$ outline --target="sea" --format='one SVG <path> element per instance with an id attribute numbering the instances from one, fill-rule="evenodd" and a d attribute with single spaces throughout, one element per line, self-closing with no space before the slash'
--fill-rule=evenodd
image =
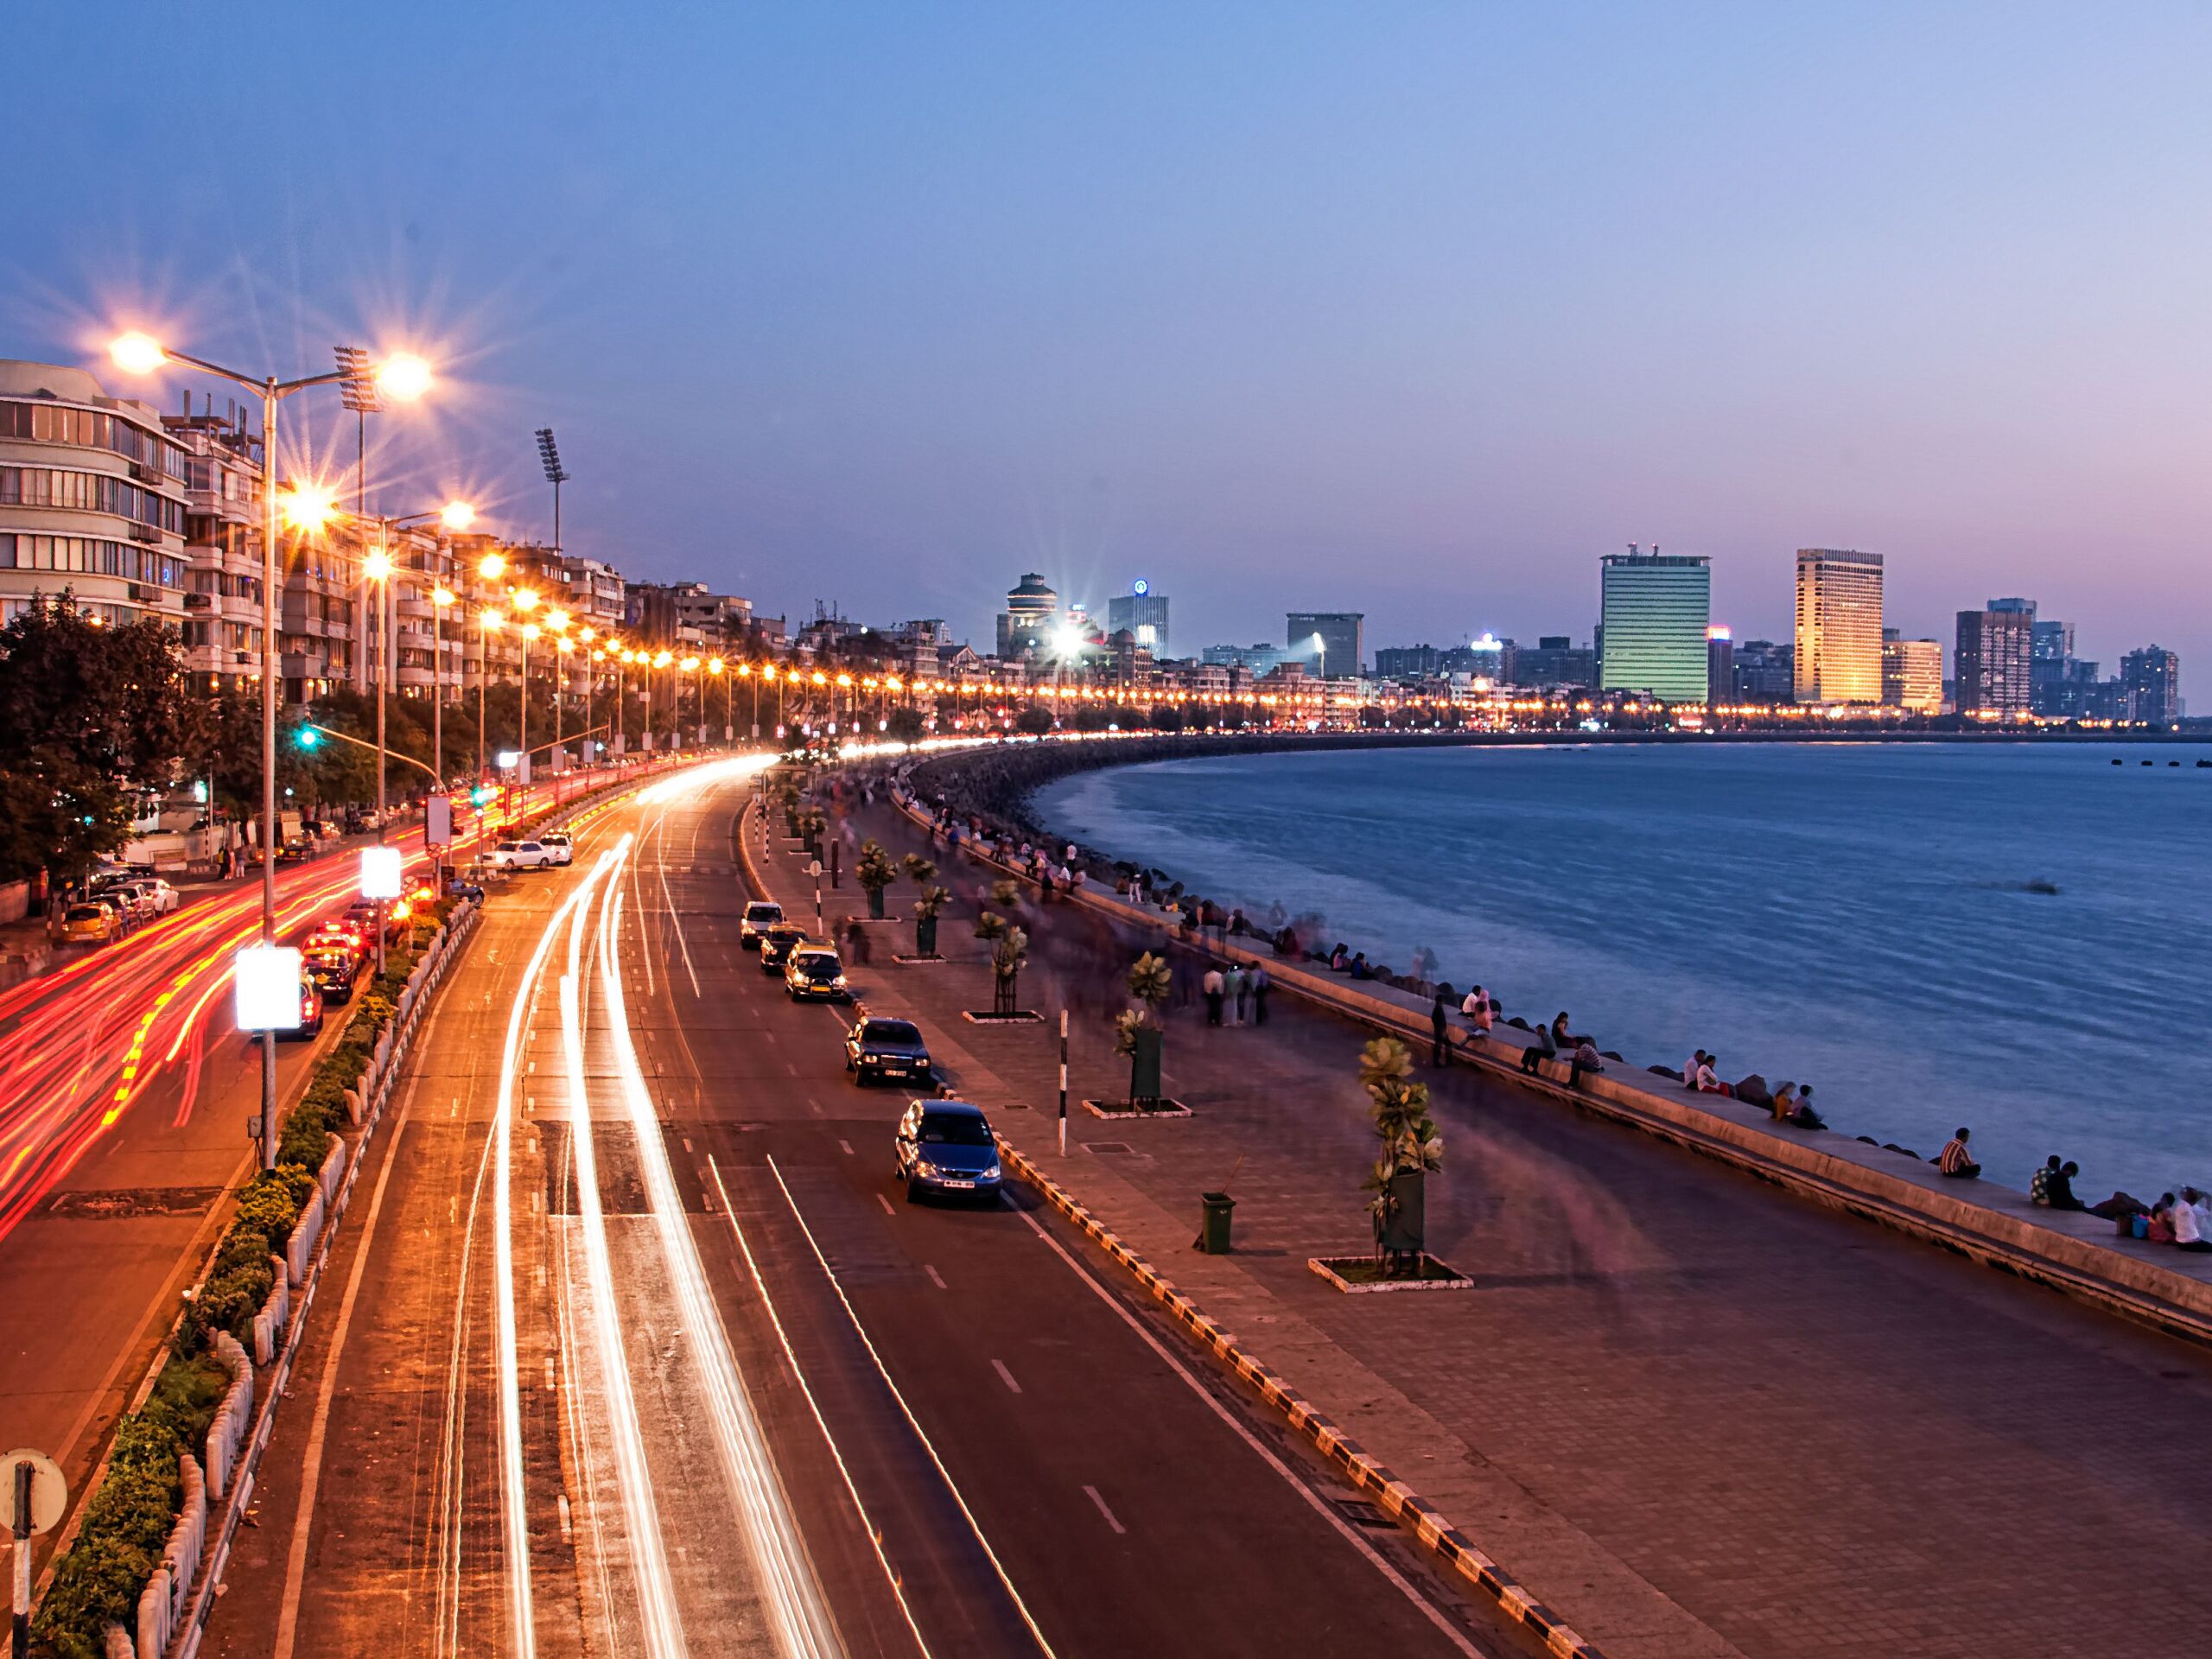
<path id="1" fill-rule="evenodd" d="M 2049 1153 L 2079 1161 L 2078 1192 L 2093 1202 L 2119 1188 L 2149 1200 L 2186 1182 L 2212 1189 L 2212 1054 L 2205 1018 L 2212 969 L 2212 745 L 1825 743 L 1555 745 L 1227 755 L 1099 770 L 1058 781 L 1037 796 L 1039 818 L 1086 846 L 1140 862 L 1255 918 L 1295 918 L 1325 948 L 1338 941 L 1403 974 L 1427 960 L 1457 988 L 1476 982 L 1532 1025 L 1560 1011 L 1637 1068 L 1713 1051 L 1723 1076 L 1807 1082 L 1832 1128 L 1934 1154 L 1955 1126 L 1968 1125 L 1988 1178 L 2022 1188 Z"/>

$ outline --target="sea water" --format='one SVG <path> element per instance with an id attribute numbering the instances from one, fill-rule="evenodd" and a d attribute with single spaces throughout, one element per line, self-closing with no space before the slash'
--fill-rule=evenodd
<path id="1" fill-rule="evenodd" d="M 1964 1123 L 1991 1179 L 2020 1188 L 2050 1152 L 2081 1162 L 2076 1191 L 2092 1202 L 2120 1187 L 2149 1200 L 2185 1181 L 2212 1188 L 2212 1050 L 2204 1007 L 2212 981 L 2212 771 L 2207 746 L 1896 743 L 1582 745 L 1222 756 L 1084 772 L 1040 792 L 1037 816 L 1084 844 L 1147 864 L 1249 916 L 1306 917 L 1309 949 L 1342 943 L 1404 974 L 1427 952 L 1455 988 L 1478 982 L 1531 1025 L 1561 1011 L 1637 1068 L 1713 1050 L 1723 1076 L 1809 1082 L 1831 1128 L 1931 1154 Z"/>

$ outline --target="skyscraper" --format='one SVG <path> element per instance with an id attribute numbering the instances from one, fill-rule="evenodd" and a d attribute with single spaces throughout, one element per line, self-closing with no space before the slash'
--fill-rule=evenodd
<path id="1" fill-rule="evenodd" d="M 1707 628 L 1707 702 L 1715 704 L 1726 702 L 1732 696 L 1735 677 L 1734 645 L 1732 628 L 1715 626 Z"/>
<path id="2" fill-rule="evenodd" d="M 1601 555 L 1601 654 L 1599 667 L 1600 689 L 1646 693 L 1672 702 L 1702 703 L 1707 700 L 1707 632 L 1710 619 L 1710 560 L 1703 556 L 1663 556 L 1655 544 L 1648 554 L 1631 543 L 1628 553 Z"/>
<path id="3" fill-rule="evenodd" d="M 1795 691 L 1797 702 L 1874 704 L 1882 702 L 1883 556 L 1851 550 L 1799 549 L 1796 555 Z"/>
<path id="4" fill-rule="evenodd" d="M 1902 639 L 1897 630 L 1885 628 L 1883 638 L 1883 704 L 1929 715 L 1942 713 L 1943 706 L 1941 642 L 1929 639 Z"/>
<path id="5" fill-rule="evenodd" d="M 1146 579 L 1135 580 L 1129 594 L 1109 598 L 1108 633 L 1131 632 L 1136 645 L 1149 651 L 1156 660 L 1169 657 L 1169 601 L 1167 596 L 1154 593 Z"/>
<path id="6" fill-rule="evenodd" d="M 1312 652 L 1315 662 L 1315 672 L 1333 678 L 1357 677 L 1363 664 L 1363 613 L 1291 613 L 1287 614 L 1287 658 Z"/>
<path id="7" fill-rule="evenodd" d="M 2032 702 L 2033 613 L 2028 611 L 1986 609 L 1958 612 L 1955 664 L 1956 704 L 1961 715 L 1986 717 L 2007 717 L 2030 712 Z"/>
<path id="8" fill-rule="evenodd" d="M 2152 645 L 2125 655 L 2121 658 L 2120 679 L 2120 704 L 2126 718 L 2162 725 L 2181 717 L 2182 710 L 2178 690 L 2178 659 L 2177 652 Z"/>

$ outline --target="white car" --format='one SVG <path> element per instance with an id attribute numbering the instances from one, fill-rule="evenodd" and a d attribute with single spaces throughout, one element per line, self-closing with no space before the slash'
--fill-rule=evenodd
<path id="1" fill-rule="evenodd" d="M 153 915 L 165 915 L 175 912 L 181 906 L 181 894 L 162 878 L 141 878 L 137 885 L 150 899 Z"/>
<path id="2" fill-rule="evenodd" d="M 520 841 L 504 841 L 498 843 L 489 855 L 488 861 L 494 868 L 505 869 L 546 868 L 563 861 L 557 856 L 555 850 L 537 839 Z"/>
<path id="3" fill-rule="evenodd" d="M 570 836 L 565 832 L 552 832 L 541 835 L 538 838 L 542 844 L 555 854 L 554 862 L 563 867 L 573 861 L 573 846 Z"/>

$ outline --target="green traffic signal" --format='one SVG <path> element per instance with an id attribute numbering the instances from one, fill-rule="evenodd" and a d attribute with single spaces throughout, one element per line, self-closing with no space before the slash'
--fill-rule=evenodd
<path id="1" fill-rule="evenodd" d="M 472 788 L 470 794 L 471 804 L 480 808 L 489 804 L 496 798 L 497 790 L 492 786 L 480 785 Z"/>
<path id="2" fill-rule="evenodd" d="M 320 745 L 321 734 L 310 727 L 303 727 L 296 734 L 296 740 L 299 747 L 307 750 L 313 750 Z"/>

